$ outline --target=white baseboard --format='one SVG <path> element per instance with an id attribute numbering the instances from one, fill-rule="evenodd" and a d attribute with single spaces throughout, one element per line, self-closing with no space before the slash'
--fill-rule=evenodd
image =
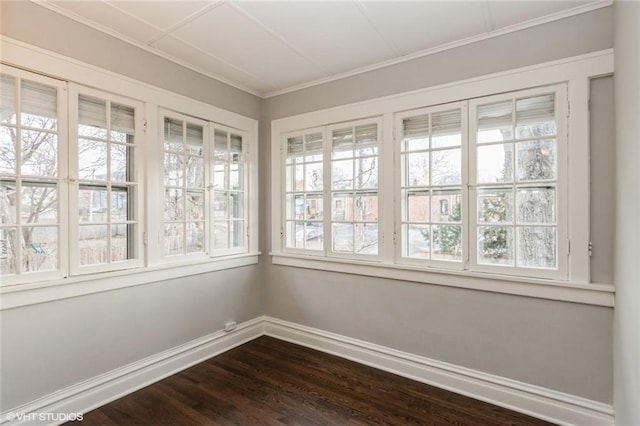
<path id="1" fill-rule="evenodd" d="M 613 406 L 599 402 L 458 366 L 340 335 L 269 317 L 259 317 L 239 325 L 231 332 L 220 331 L 146 358 L 46 396 L 37 400 L 0 414 L 0 424 L 7 426 L 56 425 L 64 421 L 42 421 L 36 418 L 20 420 L 14 414 L 35 413 L 85 413 L 226 351 L 263 335 L 269 336 L 329 353 L 405 377 L 562 425 L 613 425 Z"/>
<path id="2" fill-rule="evenodd" d="M 264 329 L 266 335 L 332 354 L 418 381 L 503 407 L 562 425 L 613 425 L 613 409 L 611 405 L 544 388 L 423 357 L 399 351 L 386 347 L 285 321 L 265 316 Z"/>
<path id="3" fill-rule="evenodd" d="M 217 332 L 162 352 L 64 389 L 27 404 L 1 413 L 0 422 L 3 426 L 26 426 L 65 423 L 63 421 L 40 420 L 35 414 L 32 419 L 21 420 L 16 416 L 27 413 L 42 413 L 48 415 L 62 413 L 85 413 L 151 384 L 212 357 L 263 335 L 263 316 L 238 325 L 232 332 Z"/>

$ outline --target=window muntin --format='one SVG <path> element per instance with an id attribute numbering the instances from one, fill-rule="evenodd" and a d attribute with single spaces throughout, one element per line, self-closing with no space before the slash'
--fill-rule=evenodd
<path id="1" fill-rule="evenodd" d="M 331 129 L 331 249 L 332 253 L 378 255 L 378 163 L 378 124 L 375 122 L 356 125 L 345 126 L 341 125 Z"/>
<path id="2" fill-rule="evenodd" d="M 471 260 L 472 267 L 482 270 L 510 271 L 515 274 L 530 274 L 538 276 L 560 276 L 565 268 L 566 256 L 562 256 L 561 243 L 566 237 L 566 226 L 562 226 L 566 201 L 565 184 L 562 179 L 566 171 L 562 168 L 566 142 L 564 90 L 555 87 L 519 92 L 471 101 L 470 112 L 475 130 L 471 136 L 470 144 L 473 156 L 471 181 L 474 197 L 472 201 L 475 211 L 471 218 L 473 226 L 471 236 L 474 253 Z"/>
<path id="3" fill-rule="evenodd" d="M 73 99 L 72 105 L 76 110 L 77 124 L 70 131 L 73 176 L 71 188 L 72 213 L 71 234 L 75 243 L 71 255 L 73 273 L 101 272 L 142 266 L 144 261 L 142 245 L 142 197 L 141 178 L 144 168 L 139 149 L 142 139 L 142 104 L 136 101 L 77 86 L 71 85 L 70 95 Z"/>
<path id="4" fill-rule="evenodd" d="M 285 247 L 296 249 L 316 251 L 320 252 L 324 250 L 324 220 L 325 216 L 324 197 L 324 131 L 313 131 L 303 134 L 286 138 L 285 181 Z"/>
<path id="5" fill-rule="evenodd" d="M 61 228 L 61 215 L 66 193 L 61 189 L 59 152 L 65 149 L 64 141 L 59 136 L 65 129 L 63 82 L 14 70 L 17 72 L 1 73 L 0 104 L 0 272 L 4 281 L 11 283 L 27 276 L 31 278 L 61 275 L 62 260 L 60 252 L 65 249 Z"/>
<path id="6" fill-rule="evenodd" d="M 202 253 L 206 253 L 205 241 L 206 231 L 205 150 L 206 124 L 180 115 L 163 117 L 163 126 L 164 152 L 163 159 L 164 181 L 164 256 L 170 256 Z"/>
<path id="7" fill-rule="evenodd" d="M 210 185 L 212 192 L 213 205 L 212 212 L 212 249 L 214 254 L 228 254 L 247 251 L 247 236 L 246 229 L 247 219 L 246 162 L 247 158 L 244 137 L 240 132 L 218 127 L 214 129 L 213 156 L 213 167 Z"/>
<path id="8" fill-rule="evenodd" d="M 402 136 L 400 150 L 400 194 L 401 204 L 400 227 L 401 257 L 408 259 L 416 259 L 432 264 L 443 262 L 442 266 L 462 265 L 465 239 L 463 225 L 463 184 L 466 178 L 466 172 L 463 167 L 463 146 L 466 141 L 466 110 L 462 104 L 451 104 L 444 106 L 400 114 L 401 132 Z"/>

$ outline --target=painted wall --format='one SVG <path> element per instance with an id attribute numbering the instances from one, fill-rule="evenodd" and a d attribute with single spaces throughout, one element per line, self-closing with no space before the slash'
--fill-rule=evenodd
<path id="1" fill-rule="evenodd" d="M 640 275 L 638 264 L 640 255 L 640 170 L 640 3 L 635 1 L 615 1 L 615 79 L 616 141 L 616 193 L 617 199 L 616 208 L 615 279 L 617 292 L 616 297 L 614 345 L 615 385 L 614 393 L 616 424 L 622 426 L 640 425 Z"/>
<path id="2" fill-rule="evenodd" d="M 271 265 L 267 258 L 263 265 L 265 272 L 265 309 L 267 315 L 471 368 L 608 403 L 612 403 L 612 337 L 613 309 L 607 308 L 383 279 Z M 603 9 L 458 48 L 394 66 L 265 100 L 261 129 L 263 148 L 261 159 L 263 205 L 269 205 L 270 147 L 270 121 L 278 118 L 459 80 L 613 47 L 613 10 L 609 7 Z M 612 124 L 604 123 L 599 129 L 601 140 L 592 143 L 611 145 Z M 266 216 L 263 225 L 263 252 L 268 251 L 270 218 Z M 611 87 L 596 87 L 600 95 L 596 102 L 610 103 Z M 611 264 L 611 253 L 603 254 L 599 262 Z M 611 275 L 605 272 L 598 280 L 611 282 Z M 612 232 L 609 207 L 609 223 L 602 222 L 602 226 Z M 604 114 L 599 120 L 612 120 L 610 115 Z M 595 173 L 613 173 L 610 168 Z"/>
<path id="3" fill-rule="evenodd" d="M 181 344 L 223 329 L 225 321 L 234 320 L 240 324 L 263 314 L 259 265 L 200 275 L 3 311 L 0 315 L 2 341 L 0 367 L 2 374 L 0 389 L 0 412 L 25 403 L 55 391 Z M 1 34 L 176 92 L 253 118 L 260 118 L 261 99 L 189 70 L 61 16 L 30 2 L 2 2 Z"/>

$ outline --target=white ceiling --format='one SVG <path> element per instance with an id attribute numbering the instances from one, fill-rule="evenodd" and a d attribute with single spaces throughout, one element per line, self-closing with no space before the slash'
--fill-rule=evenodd
<path id="1" fill-rule="evenodd" d="M 612 0 L 494 1 L 375 1 L 355 0 L 333 1 L 242 1 L 92 0 L 76 1 L 38 0 L 37 3 L 203 73 L 260 96 L 266 97 L 406 60 L 474 41 L 609 5 Z"/>

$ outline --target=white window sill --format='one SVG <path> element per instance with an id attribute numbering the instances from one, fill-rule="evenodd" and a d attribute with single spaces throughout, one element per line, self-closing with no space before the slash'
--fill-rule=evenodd
<path id="1" fill-rule="evenodd" d="M 0 288 L 0 310 L 10 309 L 30 305 L 134 286 L 227 269 L 257 264 L 260 253 L 244 253 L 239 255 L 232 255 L 218 258 L 178 263 L 170 263 L 142 268 L 70 277 L 63 279 L 13 285 Z"/>
<path id="2" fill-rule="evenodd" d="M 281 253 L 271 253 L 273 265 L 279 265 L 320 270 L 399 280 L 500 293 L 608 307 L 614 307 L 615 290 L 613 285 L 601 284 L 575 284 L 544 279 L 524 278 L 494 274 L 465 271 L 459 271 L 394 264 L 388 264 L 304 255 Z"/>

